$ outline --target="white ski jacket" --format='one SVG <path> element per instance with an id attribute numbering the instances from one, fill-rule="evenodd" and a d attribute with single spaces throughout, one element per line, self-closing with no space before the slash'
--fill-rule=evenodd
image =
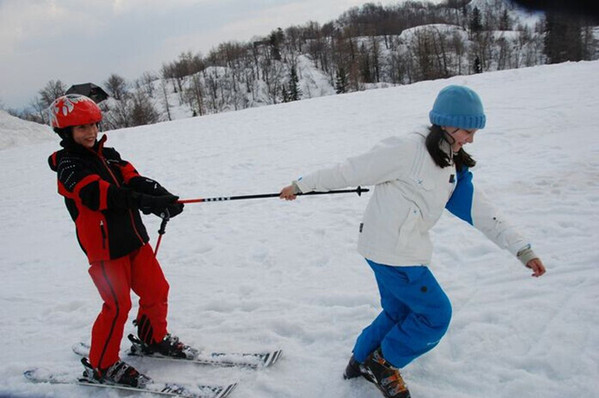
<path id="1" fill-rule="evenodd" d="M 302 192 L 325 191 L 353 186 L 375 186 L 360 225 L 358 252 L 366 258 L 381 264 L 396 266 L 429 265 L 433 250 L 429 232 L 440 218 L 444 208 L 483 232 L 486 236 L 500 247 L 508 250 L 515 255 L 530 246 L 526 240 L 505 221 L 501 215 L 472 183 L 472 173 L 465 167 L 458 173 L 454 165 L 443 168 L 436 165 L 425 147 L 425 134 L 414 133 L 401 137 L 392 137 L 384 140 L 367 153 L 351 158 L 331 168 L 322 169 L 302 177 L 296 183 Z"/>

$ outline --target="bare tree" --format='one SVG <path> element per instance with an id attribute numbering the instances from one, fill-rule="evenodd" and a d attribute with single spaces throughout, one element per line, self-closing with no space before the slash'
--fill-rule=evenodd
<path id="1" fill-rule="evenodd" d="M 265 83 L 269 100 L 271 104 L 277 104 L 282 97 L 282 90 L 284 79 L 284 68 L 281 62 L 277 61 L 267 61 L 262 62 L 262 79 Z"/>
<path id="2" fill-rule="evenodd" d="M 584 60 L 591 60 L 596 59 L 599 52 L 598 40 L 595 37 L 593 31 L 593 27 L 589 26 L 584 26 L 581 31 L 582 41 L 582 47 L 583 53 L 582 55 Z"/>
<path id="3" fill-rule="evenodd" d="M 162 94 L 162 102 L 167 116 L 167 120 L 170 121 L 172 120 L 171 113 L 170 108 L 171 110 L 171 106 L 169 102 L 168 83 L 167 79 L 163 78 L 162 78 L 160 82 L 160 86 Z"/>
<path id="4" fill-rule="evenodd" d="M 108 79 L 104 83 L 104 85 L 111 96 L 116 100 L 121 100 L 125 99 L 128 93 L 128 84 L 124 78 L 116 74 L 111 74 Z"/>
<path id="5" fill-rule="evenodd" d="M 151 72 L 144 72 L 139 80 L 140 86 L 144 89 L 146 93 L 150 98 L 154 98 L 154 90 L 155 92 L 154 82 L 158 80 L 159 79 L 157 75 L 155 73 Z"/>
<path id="6" fill-rule="evenodd" d="M 500 36 L 497 40 L 498 53 L 496 57 L 497 65 L 497 70 L 501 70 L 509 68 L 511 65 L 511 50 L 510 43 L 504 36 Z"/>
<path id="7" fill-rule="evenodd" d="M 49 119 L 48 109 L 50 104 L 49 104 L 44 100 L 37 96 L 32 99 L 30 103 L 30 107 L 34 112 L 26 112 L 25 120 L 33 121 L 42 124 L 48 123 Z"/>
<path id="8" fill-rule="evenodd" d="M 159 115 L 146 92 L 141 89 L 137 89 L 131 96 L 128 102 L 130 114 L 129 117 L 131 122 L 131 126 L 135 126 L 153 124 L 159 121 Z"/>
<path id="9" fill-rule="evenodd" d="M 206 72 L 209 70 L 205 69 L 202 73 L 207 90 L 208 94 L 208 104 L 213 113 L 217 113 L 222 111 L 222 105 L 223 105 L 219 99 L 219 82 L 221 88 L 226 82 L 224 78 L 220 78 L 218 72 L 216 68 L 211 68 L 210 73 Z"/>
<path id="10" fill-rule="evenodd" d="M 463 68 L 462 63 L 464 57 L 467 51 L 466 43 L 462 36 L 464 33 L 458 30 L 454 30 L 450 39 L 450 44 L 455 55 L 457 64 L 456 63 L 456 67 L 455 74 L 460 75 L 466 72 Z"/>
<path id="11" fill-rule="evenodd" d="M 493 36 L 492 32 L 486 31 L 482 31 L 475 34 L 473 42 L 471 48 L 471 60 L 478 58 L 481 64 L 482 71 L 486 71 L 490 69 L 493 56 L 493 48 L 495 44 L 495 40 Z"/>
<path id="12" fill-rule="evenodd" d="M 61 96 L 65 95 L 67 88 L 60 80 L 52 80 L 47 83 L 45 87 L 38 92 L 40 96 L 39 101 L 45 108 L 49 107 L 52 102 L 57 98 Z"/>
<path id="13" fill-rule="evenodd" d="M 194 116 L 201 116 L 205 114 L 203 88 L 200 73 L 196 73 L 191 76 L 191 83 L 189 88 L 185 91 L 187 100 L 191 107 L 193 111 Z"/>
<path id="14" fill-rule="evenodd" d="M 446 77 L 448 76 L 447 63 L 447 56 L 443 42 L 443 38 L 438 30 L 427 28 L 423 28 L 415 32 L 411 45 L 411 48 L 417 62 L 419 75 L 418 80 L 429 80 Z"/>
<path id="15" fill-rule="evenodd" d="M 106 101 L 99 104 L 103 114 L 102 125 L 102 129 L 105 131 L 122 128 L 130 127 L 132 124 L 130 117 L 130 108 L 127 100 L 118 100 L 109 106 Z"/>

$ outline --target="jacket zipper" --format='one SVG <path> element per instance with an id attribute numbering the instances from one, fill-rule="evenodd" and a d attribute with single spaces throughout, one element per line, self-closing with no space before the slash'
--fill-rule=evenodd
<path id="1" fill-rule="evenodd" d="M 104 223 L 102 219 L 100 222 L 100 227 L 102 238 L 102 248 L 105 249 L 106 249 L 106 233 L 104 227 Z"/>

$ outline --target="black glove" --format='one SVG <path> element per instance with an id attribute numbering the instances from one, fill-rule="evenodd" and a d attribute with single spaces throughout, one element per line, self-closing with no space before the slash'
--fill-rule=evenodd
<path id="1" fill-rule="evenodd" d="M 160 196 L 170 194 L 170 192 L 160 184 L 156 181 L 147 177 L 138 176 L 131 178 L 127 185 L 130 188 L 137 192 L 154 196 Z"/>
<path id="2" fill-rule="evenodd" d="M 169 213 L 169 217 L 172 218 L 173 218 L 183 212 L 184 206 L 184 204 L 182 203 L 175 203 L 167 207 L 167 209 Z"/>
<path id="3" fill-rule="evenodd" d="M 134 192 L 132 196 L 136 199 L 139 209 L 145 214 L 149 214 L 151 213 L 163 218 L 166 209 L 169 209 L 170 214 L 170 207 L 177 208 L 179 204 L 175 203 L 179 199 L 178 196 L 172 195 L 170 194 L 158 196 L 147 195 Z M 182 211 L 182 207 L 181 210 L 176 214 L 178 214 Z M 169 215 L 172 217 L 172 214 Z"/>
<path id="4" fill-rule="evenodd" d="M 156 181 L 146 177 L 139 176 L 132 178 L 129 182 L 128 186 L 138 193 L 144 195 L 150 195 L 156 197 L 161 197 L 171 195 L 173 195 Z M 184 206 L 182 203 L 174 203 L 166 207 L 169 213 L 169 218 L 172 218 L 182 213 Z M 158 213 L 150 210 L 149 212 L 144 211 L 140 206 L 139 208 L 146 214 L 152 213 L 161 217 L 165 209 L 161 209 Z"/>

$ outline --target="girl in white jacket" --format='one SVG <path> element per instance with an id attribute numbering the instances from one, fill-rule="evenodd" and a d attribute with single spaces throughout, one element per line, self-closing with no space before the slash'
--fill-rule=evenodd
<path id="1" fill-rule="evenodd" d="M 477 228 L 500 247 L 508 250 L 518 257 L 538 277 L 545 273 L 544 265 L 531 249 L 530 243 L 517 232 L 474 186 L 470 169 L 476 163 L 462 147 L 472 141 L 477 130 L 484 128 L 486 119 L 480 98 L 473 90 L 462 86 L 449 86 L 440 91 L 429 115 L 431 125 L 428 134 L 413 133 L 407 136 L 386 139 L 370 151 L 331 168 L 319 170 L 304 176 L 281 190 L 280 197 L 287 200 L 294 200 L 297 194 L 313 191 L 325 191 L 352 186 L 375 185 L 360 227 L 358 250 L 373 270 L 380 291 L 382 312 L 358 337 L 344 378 L 363 376 L 378 386 L 386 397 L 408 398 L 410 394 L 398 370 L 436 346 L 446 331 L 451 317 L 451 304 L 428 267 L 433 252 L 429 232 L 446 208 L 455 215 Z"/>

